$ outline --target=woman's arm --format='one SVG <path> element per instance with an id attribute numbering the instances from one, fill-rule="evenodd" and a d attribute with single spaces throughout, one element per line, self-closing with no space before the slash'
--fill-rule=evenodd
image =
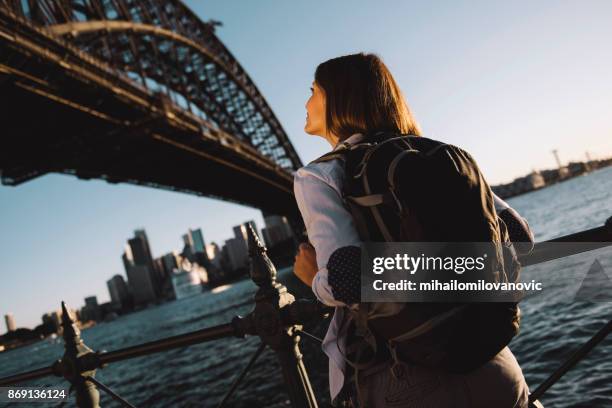
<path id="1" fill-rule="evenodd" d="M 294 179 L 294 191 L 296 200 L 304 221 L 310 242 L 315 250 L 318 270 L 312 281 L 312 291 L 321 302 L 331 306 L 345 306 L 350 299 L 354 299 L 354 287 L 359 287 L 359 269 L 351 268 L 353 278 L 349 281 L 352 285 L 344 285 L 346 279 L 338 279 L 341 271 L 338 260 L 345 254 L 345 247 L 359 247 L 360 240 L 351 215 L 344 206 L 337 185 L 330 176 L 318 168 L 310 168 L 306 167 L 298 170 Z M 350 296 L 345 293 L 350 286 L 352 290 Z"/>

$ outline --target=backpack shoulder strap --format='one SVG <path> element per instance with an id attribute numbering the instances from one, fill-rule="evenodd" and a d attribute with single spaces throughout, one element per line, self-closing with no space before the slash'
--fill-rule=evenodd
<path id="1" fill-rule="evenodd" d="M 318 163 L 332 160 L 338 158 L 344 160 L 347 153 L 354 150 L 358 149 L 369 148 L 377 144 L 376 143 L 366 142 L 351 144 L 343 142 L 333 150 L 327 153 L 312 161 L 311 163 Z"/>
<path id="2" fill-rule="evenodd" d="M 312 161 L 311 163 L 319 163 L 328 161 L 339 158 L 339 159 L 343 159 L 345 158 L 344 153 L 346 152 L 342 151 L 332 151 L 327 153 Z"/>

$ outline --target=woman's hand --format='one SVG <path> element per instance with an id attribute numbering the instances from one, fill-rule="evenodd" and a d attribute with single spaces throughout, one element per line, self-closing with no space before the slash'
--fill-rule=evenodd
<path id="1" fill-rule="evenodd" d="M 299 246 L 298 251 L 295 257 L 295 262 L 293 268 L 294 274 L 303 282 L 310 287 L 312 286 L 312 282 L 318 270 L 316 259 L 316 253 L 314 247 L 309 243 L 301 243 Z"/>

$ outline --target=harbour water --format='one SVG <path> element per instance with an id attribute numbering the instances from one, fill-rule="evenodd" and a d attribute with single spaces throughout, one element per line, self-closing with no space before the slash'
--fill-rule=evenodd
<path id="1" fill-rule="evenodd" d="M 257 338 L 230 338 L 116 363 L 97 371 L 96 377 L 137 407 L 212 407 L 217 405 L 237 374 L 260 343 Z M 603 250 L 594 254 L 567 258 L 555 267 L 530 267 L 523 270 L 524 279 L 540 279 L 545 272 L 547 280 L 559 284 L 523 301 L 521 333 L 510 345 L 523 369 L 532 390 L 540 383 L 576 349 L 612 317 L 612 302 L 576 301 L 562 291 L 578 287 L 594 258 L 600 262 L 608 276 L 612 278 L 612 251 Z M 215 293 L 206 293 L 120 317 L 114 321 L 100 324 L 81 333 L 85 343 L 95 350 L 112 350 L 228 322 L 235 315 L 248 313 L 252 307 L 251 299 L 256 287 L 250 280 L 244 280 Z M 540 241 L 602 225 L 606 218 L 612 215 L 612 168 L 608 168 L 512 199 L 508 202 L 528 220 L 536 237 Z M 612 407 L 612 338 L 607 338 L 548 392 L 541 400 L 546 407 Z M 227 406 L 236 407 L 258 407 L 287 406 L 288 402 L 274 353 L 266 349 Z M 0 354 L 0 377 L 48 365 L 61 356 L 63 351 L 61 339 L 44 341 L 25 347 Z M 305 361 L 320 407 L 330 400 L 327 382 L 327 359 L 316 342 L 305 338 L 301 343 Z M 310 293 L 294 279 L 289 268 L 280 272 L 281 279 L 296 295 L 305 296 Z M 55 377 L 21 384 L 25 386 L 66 384 Z M 327 323 L 323 322 L 308 330 L 323 337 Z M 103 407 L 119 407 L 118 403 L 101 393 Z"/>

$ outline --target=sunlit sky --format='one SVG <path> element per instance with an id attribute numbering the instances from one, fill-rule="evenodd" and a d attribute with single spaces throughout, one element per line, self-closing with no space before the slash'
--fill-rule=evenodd
<path id="1" fill-rule="evenodd" d="M 224 23 L 216 32 L 252 78 L 280 120 L 304 164 L 330 149 L 325 140 L 304 134 L 305 104 L 316 65 L 329 58 L 359 51 L 379 53 L 394 74 L 426 136 L 462 146 L 473 154 L 491 184 L 505 183 L 534 169 L 555 167 L 552 149 L 558 149 L 561 161 L 584 160 L 587 150 L 593 158 L 612 156 L 612 7 L 610 1 L 430 1 L 315 1 L 303 2 L 269 1 L 190 1 L 186 3 L 204 20 L 215 19 Z M 210 199 L 128 185 L 111 185 L 101 181 L 82 181 L 65 175 L 48 175 L 16 187 L 0 186 L 0 314 L 13 312 L 18 327 L 35 327 L 43 313 L 58 308 L 62 299 L 74 308 L 81 307 L 85 296 L 97 295 L 100 303 L 109 300 L 105 281 L 115 274 L 124 274 L 120 257 L 126 241 L 138 227 L 147 229 L 154 257 L 181 248 L 181 235 L 189 228 L 202 227 L 206 242 L 215 241 L 220 244 L 232 236 L 232 226 L 253 218 L 260 229 L 264 223 L 259 210 Z"/>

